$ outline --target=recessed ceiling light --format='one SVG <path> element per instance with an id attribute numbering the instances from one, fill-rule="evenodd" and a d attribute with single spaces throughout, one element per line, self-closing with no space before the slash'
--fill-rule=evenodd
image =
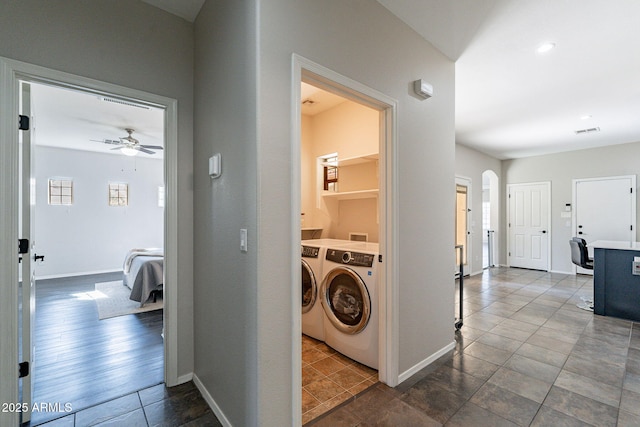
<path id="1" fill-rule="evenodd" d="M 544 53 L 548 52 L 554 48 L 556 47 L 555 43 L 547 42 L 542 44 L 537 48 L 537 52 L 540 53 Z"/>

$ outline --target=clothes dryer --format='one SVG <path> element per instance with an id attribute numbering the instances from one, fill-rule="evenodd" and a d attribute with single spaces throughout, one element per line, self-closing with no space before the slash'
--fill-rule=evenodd
<path id="1" fill-rule="evenodd" d="M 304 240 L 301 246 L 301 275 L 302 297 L 302 333 L 318 340 L 324 341 L 324 316 L 319 296 L 320 288 L 322 277 L 322 267 L 325 249 L 314 240 Z"/>
<path id="2" fill-rule="evenodd" d="M 378 300 L 378 283 L 377 270 L 379 247 L 377 243 L 347 241 L 342 243 L 327 247 L 323 264 L 323 278 L 320 295 L 325 317 L 324 321 L 325 339 L 326 344 L 348 357 L 372 368 L 378 369 L 378 323 L 379 319 Z"/>

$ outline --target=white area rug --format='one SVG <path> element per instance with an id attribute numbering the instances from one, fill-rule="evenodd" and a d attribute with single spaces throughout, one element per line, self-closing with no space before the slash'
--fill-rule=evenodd
<path id="1" fill-rule="evenodd" d="M 155 303 L 151 302 L 145 303 L 144 307 L 140 307 L 140 303 L 129 299 L 131 290 L 123 284 L 121 280 L 119 281 L 95 283 L 95 291 L 87 293 L 90 299 L 96 302 L 100 320 L 125 315 L 163 309 L 163 300 L 159 297 Z"/>

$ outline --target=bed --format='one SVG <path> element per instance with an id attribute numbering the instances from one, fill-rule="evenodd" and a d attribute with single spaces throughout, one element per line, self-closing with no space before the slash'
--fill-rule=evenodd
<path id="1" fill-rule="evenodd" d="M 130 299 L 139 302 L 142 307 L 151 297 L 154 297 L 163 290 L 163 250 L 154 248 L 152 249 L 142 248 L 144 249 L 132 249 L 126 255 L 123 267 L 123 284 L 131 289 Z"/>

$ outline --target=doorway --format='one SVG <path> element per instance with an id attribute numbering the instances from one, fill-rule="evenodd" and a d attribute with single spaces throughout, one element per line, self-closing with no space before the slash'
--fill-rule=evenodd
<path id="1" fill-rule="evenodd" d="M 463 270 L 462 274 L 466 276 L 470 274 L 471 269 L 470 262 L 473 258 L 472 257 L 471 234 L 472 214 L 471 208 L 472 204 L 471 197 L 471 179 L 464 177 L 456 177 L 455 235 L 455 246 L 462 246 L 462 260 L 460 260 L 460 252 L 456 250 L 456 266 L 455 272 L 459 273 L 459 267 L 462 263 Z"/>
<path id="2" fill-rule="evenodd" d="M 499 224 L 499 183 L 497 174 L 491 170 L 487 170 L 482 173 L 483 192 L 482 190 L 482 213 L 483 235 L 482 239 L 483 245 L 483 262 L 482 267 L 484 269 L 496 266 L 498 254 L 497 248 Z"/>
<path id="3" fill-rule="evenodd" d="M 507 184 L 508 204 L 508 254 L 509 266 L 539 270 L 548 271 L 550 262 L 550 181 L 541 183 Z"/>
<path id="4" fill-rule="evenodd" d="M 587 179 L 577 179 L 573 181 L 573 199 L 574 211 L 572 229 L 575 236 L 580 237 L 586 240 L 590 258 L 593 258 L 593 248 L 588 244 L 597 240 L 605 240 L 635 242 L 636 238 L 636 175 L 625 176 L 607 177 Z M 576 273 L 593 275 L 593 271 L 577 267 Z"/>
<path id="5" fill-rule="evenodd" d="M 0 342 L 4 350 L 0 371 L 3 378 L 13 378 L 19 361 L 18 340 L 19 325 L 18 318 L 19 308 L 17 304 L 19 291 L 18 256 L 14 244 L 20 236 L 18 232 L 19 214 L 18 210 L 19 188 L 18 172 L 19 156 L 18 144 L 19 134 L 15 119 L 18 109 L 20 82 L 41 83 L 80 90 L 97 95 L 108 95 L 118 100 L 135 102 L 163 109 L 165 122 L 165 163 L 164 168 L 166 201 L 163 230 L 165 246 L 164 291 L 166 304 L 164 311 L 164 381 L 169 386 L 178 384 L 177 365 L 177 305 L 176 301 L 177 265 L 177 206 L 175 202 L 177 194 L 177 125 L 177 102 L 172 99 L 51 70 L 0 57 L 0 87 L 7 96 L 0 98 L 0 136 L 2 143 L 0 192 L 9 206 L 13 206 L 2 219 L 0 226 L 3 244 L 0 274 L 4 283 L 13 283 L 6 288 L 6 297 L 0 303 Z M 3 381 L 0 387 L 0 401 L 19 402 L 19 381 Z M 20 417 L 16 414 L 3 414 L 0 418 L 9 425 L 17 425 Z M 31 381 L 29 375 L 22 381 Z M 26 402 L 31 400 L 25 395 Z M 28 253 L 29 257 L 36 254 Z"/>
<path id="6" fill-rule="evenodd" d="M 123 267 L 125 257 L 132 248 L 164 248 L 164 208 L 160 203 L 164 194 L 164 113 L 162 109 L 55 86 L 23 81 L 22 86 L 29 89 L 32 121 L 38 124 L 30 131 L 34 190 L 26 207 L 32 211 L 30 235 L 37 245 L 37 253 L 46 255 L 43 261 L 24 260 L 23 265 L 35 264 L 33 294 L 35 313 L 32 331 L 35 364 L 31 368 L 32 397 L 35 402 L 69 402 L 73 412 L 164 382 L 162 326 L 162 293 L 157 291 L 162 285 L 162 258 L 139 255 L 126 270 L 127 283 L 123 283 Z M 153 287 L 155 304 L 144 295 L 132 302 L 133 290 L 142 289 L 143 275 L 145 286 Z M 32 422 L 41 423 L 59 415 L 48 411 L 33 412 Z M 162 255 L 162 250 L 156 250 L 153 255 Z"/>
<path id="7" fill-rule="evenodd" d="M 394 387 L 398 382 L 398 367 L 397 298 L 397 233 L 392 232 L 397 229 L 395 210 L 397 192 L 392 191 L 397 181 L 394 166 L 394 156 L 397 102 L 381 93 L 332 71 L 320 65 L 294 54 L 293 58 L 292 101 L 293 144 L 292 149 L 294 159 L 301 159 L 301 82 L 307 83 L 374 109 L 378 115 L 379 144 L 378 173 L 379 188 L 377 198 L 379 218 L 379 251 L 380 255 L 377 259 L 378 293 L 376 300 L 379 312 L 378 333 L 378 376 L 380 381 Z M 294 424 L 300 424 L 302 420 L 301 414 L 302 396 L 300 387 L 302 366 L 301 361 L 301 287 L 294 286 L 292 302 L 293 322 L 292 335 L 292 350 L 293 370 L 292 393 L 294 399 L 292 408 Z M 299 260 L 300 256 L 301 221 L 300 216 L 302 210 L 300 181 L 302 177 L 300 162 L 293 162 L 292 223 L 292 259 Z M 291 273 L 292 283 L 300 283 L 300 269 L 295 261 Z M 362 236 L 362 232 L 355 235 Z"/>

